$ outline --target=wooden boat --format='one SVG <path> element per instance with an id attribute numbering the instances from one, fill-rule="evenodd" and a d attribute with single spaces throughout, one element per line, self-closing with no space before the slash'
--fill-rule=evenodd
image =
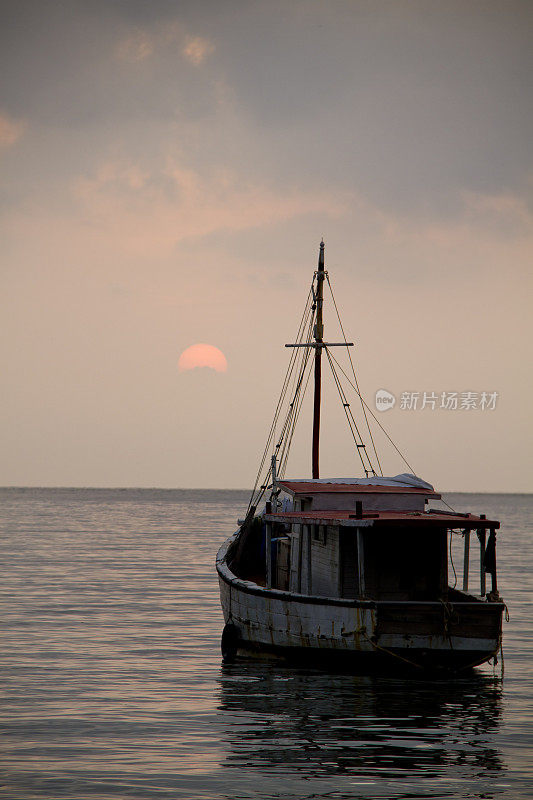
<path id="1" fill-rule="evenodd" d="M 498 595 L 496 569 L 496 532 L 500 522 L 471 514 L 428 508 L 430 501 L 442 499 L 431 485 L 410 473 L 384 478 L 369 424 L 373 455 L 364 443 L 338 373 L 348 376 L 331 353 L 334 346 L 350 347 L 339 319 L 344 342 L 329 343 L 323 340 L 324 283 L 332 287 L 324 267 L 324 246 L 321 242 L 318 263 L 297 338 L 292 347 L 290 363 L 246 516 L 236 533 L 220 548 L 216 560 L 225 625 L 222 637 L 222 653 L 227 660 L 240 656 L 277 656 L 315 666 L 326 661 L 344 662 L 357 671 L 391 668 L 461 671 L 495 658 L 500 647 L 504 604 Z M 319 449 L 322 357 L 325 352 L 330 364 L 364 474 L 362 478 L 326 479 L 319 477 Z M 292 436 L 313 363 L 314 367 L 314 406 L 312 452 L 312 479 L 286 479 L 284 475 Z M 460 534 L 464 538 L 462 591 L 448 584 L 451 536 Z M 470 545 L 473 531 L 479 544 L 479 593 L 469 592 Z M 365 422 L 371 416 L 380 424 L 361 396 L 354 370 L 352 385 L 360 400 Z M 268 498 L 261 514 L 257 511 L 264 494 Z M 491 576 L 490 592 L 486 589 L 486 574 Z"/>

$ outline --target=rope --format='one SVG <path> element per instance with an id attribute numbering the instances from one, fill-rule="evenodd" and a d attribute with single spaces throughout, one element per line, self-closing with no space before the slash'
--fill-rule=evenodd
<path id="1" fill-rule="evenodd" d="M 307 386 L 308 380 L 306 381 L 303 394 L 301 391 L 306 369 L 310 354 L 311 348 L 303 348 L 303 353 L 297 379 L 296 386 L 294 390 L 293 399 L 289 406 L 286 418 L 280 435 L 279 442 L 277 446 L 280 463 L 280 476 L 281 474 L 281 464 L 283 464 L 283 472 L 285 468 L 297 418 L 298 418 Z M 314 317 L 314 311 L 309 321 L 306 339 L 307 344 L 310 342 Z M 289 431 L 289 436 L 287 439 L 287 431 Z"/>
<path id="2" fill-rule="evenodd" d="M 325 348 L 328 359 L 343 408 L 358 454 L 367 478 L 370 472 L 375 476 L 376 474 L 369 456 L 364 445 L 363 440 L 353 415 L 345 393 L 337 373 L 333 364 L 329 348 Z M 362 455 L 361 450 L 364 451 L 368 464 L 368 468 Z"/>
<path id="3" fill-rule="evenodd" d="M 280 464 L 280 473 L 284 473 L 286 466 L 296 423 L 299 416 L 309 379 L 310 369 L 308 373 L 303 392 L 301 391 L 305 374 L 306 367 L 309 360 L 309 354 L 310 350 L 307 350 L 308 354 L 302 365 L 300 376 L 293 401 L 290 405 L 290 409 L 284 425 L 282 436 L 283 440 L 283 445 L 279 454 Z"/>
<path id="4" fill-rule="evenodd" d="M 454 530 L 450 529 L 449 552 L 449 556 L 452 568 L 454 575 L 454 584 L 452 588 L 455 589 L 457 585 L 457 575 L 454 564 L 453 560 L 452 547 L 453 531 Z"/>
<path id="5" fill-rule="evenodd" d="M 270 452 L 279 460 L 279 475 L 284 476 L 297 421 L 299 417 L 310 377 L 311 371 L 306 372 L 312 347 L 293 348 L 289 362 L 254 484 L 247 510 L 258 504 L 271 480 L 272 468 L 270 463 L 264 473 L 267 458 Z M 376 473 L 344 391 L 334 363 L 358 395 L 380 474 L 383 474 L 381 465 L 370 426 L 368 412 L 374 419 L 410 470 L 415 472 L 392 440 L 365 401 L 361 394 L 351 354 L 347 347 L 354 382 L 353 383 L 335 357 L 325 348 L 329 363 L 359 457 L 367 477 Z M 313 334 L 316 306 L 315 280 L 318 278 L 315 272 L 306 300 L 304 308 L 299 324 L 295 344 L 310 344 Z M 328 273 L 325 273 L 345 346 L 347 339 Z M 291 398 L 279 436 L 276 438 L 276 429 L 288 395 Z M 264 478 L 260 484 L 262 474 Z"/>
<path id="6" fill-rule="evenodd" d="M 481 666 L 478 660 L 475 661 L 470 663 L 454 671 L 455 674 L 459 674 L 459 673 L 470 669 L 476 666 Z M 498 646 L 495 651 L 494 650 L 492 655 L 495 660 L 496 665 L 497 661 Z M 490 655 L 488 660 L 487 658 L 486 661 L 490 661 Z M 501 646 L 501 641 L 500 644 Z M 484 663 L 486 662 L 481 662 Z"/>
<path id="7" fill-rule="evenodd" d="M 294 415 L 293 422 L 291 428 L 290 434 L 287 441 L 286 450 L 283 461 L 280 460 L 280 477 L 284 477 L 288 461 L 288 457 L 294 433 L 303 403 L 312 370 L 311 366 L 312 362 L 310 364 L 305 383 L 299 404 Z"/>
<path id="8" fill-rule="evenodd" d="M 356 374 L 349 347 L 347 347 L 348 356 L 351 365 L 355 383 L 357 387 L 357 392 L 360 398 L 363 413 L 374 452 L 381 475 L 383 476 L 383 473 L 378 455 L 367 416 L 364 403 L 359 388 Z M 329 277 L 329 273 L 326 273 L 327 282 L 329 287 L 334 306 L 345 344 L 347 344 L 347 338 L 342 323 Z"/>
<path id="9" fill-rule="evenodd" d="M 345 377 L 348 382 L 359 396 L 362 403 L 366 408 L 376 423 L 385 435 L 396 451 L 410 470 L 412 474 L 416 474 L 413 468 L 391 438 L 362 396 L 357 386 L 354 385 L 338 361 L 332 354 L 332 358 Z"/>
<path id="10" fill-rule="evenodd" d="M 444 633 L 449 642 L 450 650 L 454 649 L 453 645 L 452 636 L 449 627 L 450 623 L 454 621 L 458 622 L 459 618 L 452 605 L 441 598 L 440 597 L 440 601 L 443 607 L 443 615 L 444 613 L 443 621 Z"/>
<path id="11" fill-rule="evenodd" d="M 368 405 L 360 393 L 357 386 L 354 385 L 336 358 L 331 354 L 332 359 L 334 360 L 337 366 L 341 371 L 348 382 L 359 396 L 361 401 L 368 411 L 376 423 L 400 457 L 409 469 L 412 474 L 416 474 L 415 470 L 409 463 L 403 454 L 399 449 L 379 420 Z M 446 501 L 442 499 L 443 504 L 447 506 L 449 510 L 455 512 L 455 509 Z"/>
<path id="12" fill-rule="evenodd" d="M 295 369 L 300 355 L 299 348 L 294 348 L 291 353 L 288 366 L 267 439 L 248 505 L 248 511 L 253 504 L 257 504 L 263 495 L 264 491 L 266 487 L 261 487 L 256 495 L 257 488 L 263 471 L 266 459 L 270 451 L 275 435 L 276 426 L 293 376 L 298 374 L 299 370 Z M 313 288 L 314 278 L 307 296 L 306 301 L 296 336 L 296 343 L 300 342 L 304 335 L 304 331 L 312 326 L 312 322 L 314 318 L 314 310 L 313 305 L 314 293 Z M 265 476 L 265 483 L 268 483 L 268 479 L 271 473 L 271 466 Z M 279 449 L 280 445 L 276 447 Z"/>
<path id="13" fill-rule="evenodd" d="M 293 348 L 289 362 L 252 491 L 248 508 L 258 504 L 269 484 L 272 472 L 271 463 L 264 474 L 265 463 L 269 454 L 275 455 L 279 462 L 278 475 L 284 476 L 297 421 L 299 417 L 312 370 L 306 372 L 312 347 Z M 373 419 L 410 471 L 415 474 L 414 470 L 364 399 L 360 391 L 353 361 L 349 348 L 347 350 L 353 376 L 353 382 L 327 346 L 326 353 L 352 436 L 364 470 L 367 476 L 377 474 L 358 427 L 336 368 L 337 367 L 359 398 L 365 421 L 380 474 L 384 475 L 370 425 L 369 416 Z M 315 280 L 318 276 L 315 272 L 306 300 L 295 340 L 297 344 L 311 344 L 316 308 Z M 328 273 L 325 272 L 334 307 L 346 347 L 347 339 Z M 287 396 L 291 398 L 280 433 L 276 438 L 276 430 Z M 447 502 L 442 501 L 450 510 L 454 510 Z M 260 480 L 262 475 L 266 476 L 260 485 Z M 456 583 L 457 578 L 452 560 Z"/>
<path id="14" fill-rule="evenodd" d="M 383 652 L 406 663 L 419 669 L 424 669 L 423 666 L 392 651 L 384 647 L 379 645 L 371 639 L 370 639 L 366 633 L 366 630 L 362 629 L 359 631 L 363 636 L 375 649 Z"/>
<path id="15" fill-rule="evenodd" d="M 500 677 L 503 681 L 505 668 L 504 665 L 503 639 L 504 637 L 500 634 L 500 660 L 501 664 Z M 504 616 L 506 623 L 510 621 L 510 616 L 507 604 L 504 603 L 505 617 Z"/>

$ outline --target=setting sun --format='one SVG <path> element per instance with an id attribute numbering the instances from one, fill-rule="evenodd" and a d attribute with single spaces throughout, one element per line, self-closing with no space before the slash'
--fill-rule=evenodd
<path id="1" fill-rule="evenodd" d="M 225 356 L 220 349 L 212 345 L 204 343 L 198 343 L 189 347 L 181 353 L 178 363 L 178 367 L 179 371 L 183 371 L 206 367 L 213 369 L 218 372 L 225 372 L 227 369 L 227 361 Z"/>

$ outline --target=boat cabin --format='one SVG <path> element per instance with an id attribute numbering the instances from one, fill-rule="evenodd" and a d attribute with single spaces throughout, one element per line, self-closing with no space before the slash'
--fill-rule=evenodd
<path id="1" fill-rule="evenodd" d="M 356 510 L 359 503 L 364 511 L 424 511 L 426 503 L 431 499 L 441 499 L 441 495 L 435 492 L 432 486 L 417 478 L 403 474 L 393 478 L 337 479 L 278 480 L 278 501 L 283 509 L 298 511 L 327 510 Z"/>
<path id="2" fill-rule="evenodd" d="M 471 515 L 424 510 L 428 500 L 441 498 L 429 484 L 414 486 L 397 479 L 378 478 L 340 481 L 309 480 L 305 481 L 287 480 L 278 482 L 278 499 L 275 511 L 270 506 L 264 516 L 264 544 L 265 586 L 295 593 L 337 598 L 362 598 L 384 601 L 424 601 L 447 600 L 450 591 L 448 585 L 448 537 L 451 530 L 460 529 L 465 538 L 465 564 L 463 574 L 463 590 L 468 590 L 468 574 L 470 531 L 477 531 L 481 550 L 480 595 L 485 594 L 485 573 L 492 570 L 494 591 L 496 576 L 486 558 L 486 530 L 494 536 L 499 523 Z"/>

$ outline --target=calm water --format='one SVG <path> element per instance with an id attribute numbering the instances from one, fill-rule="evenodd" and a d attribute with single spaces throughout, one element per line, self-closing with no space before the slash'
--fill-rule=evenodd
<path id="1" fill-rule="evenodd" d="M 0 489 L 4 576 L 1 589 L 3 611 L 0 797 L 93 800 L 161 798 L 295 800 L 302 798 L 529 798 L 533 796 L 533 670 L 531 620 L 532 597 L 532 539 L 530 529 L 533 495 L 451 495 L 446 498 L 459 510 L 482 511 L 503 521 L 498 543 L 500 589 L 512 616 L 504 628 L 505 675 L 502 682 L 500 666 L 480 668 L 473 677 L 443 682 L 352 677 L 264 664 L 222 666 L 219 645 L 222 622 L 213 562 L 218 545 L 231 533 L 249 498 L 244 492 L 216 491 Z"/>

